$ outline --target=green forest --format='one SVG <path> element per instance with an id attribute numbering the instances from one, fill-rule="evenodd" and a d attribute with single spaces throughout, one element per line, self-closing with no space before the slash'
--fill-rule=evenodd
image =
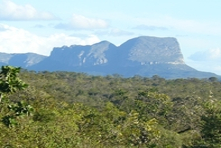
<path id="1" fill-rule="evenodd" d="M 165 79 L 155 75 L 150 78 L 138 76 L 125 78 L 117 74 L 104 76 L 96 76 L 83 73 L 67 72 L 58 71 L 54 72 L 43 71 L 41 72 L 29 71 L 17 67 L 7 66 L 1 66 L 0 75 L 0 147 L 5 148 L 108 148 L 209 148 L 221 148 L 221 83 L 218 79 L 214 77 L 202 79 L 193 78 L 181 79 Z"/>

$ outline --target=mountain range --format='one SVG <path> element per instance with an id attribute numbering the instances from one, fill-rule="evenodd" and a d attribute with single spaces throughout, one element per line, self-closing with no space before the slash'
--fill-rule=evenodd
<path id="1" fill-rule="evenodd" d="M 66 71 L 81 72 L 90 74 L 95 75 L 108 75 L 117 74 L 126 77 L 131 77 L 137 75 L 148 77 L 155 75 L 165 78 L 169 79 L 178 78 L 203 78 L 216 77 L 220 79 L 221 77 L 213 73 L 199 71 L 185 64 L 178 41 L 177 42 L 176 38 L 168 37 L 163 38 L 146 36 L 142 36 L 133 38 L 125 42 L 119 46 L 114 45 L 108 41 L 102 41 L 98 43 L 91 45 L 75 45 L 59 47 L 54 47 L 50 55 L 49 56 L 45 56 L 33 53 L 14 54 L 4 53 L 0 53 L 0 65 L 6 65 L 19 66 L 26 69 L 30 70 L 41 71 Z"/>

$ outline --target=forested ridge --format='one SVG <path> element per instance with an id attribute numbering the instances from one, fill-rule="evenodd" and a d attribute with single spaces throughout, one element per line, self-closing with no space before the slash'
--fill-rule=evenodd
<path id="1" fill-rule="evenodd" d="M 0 80 L 0 92 L 3 96 L 0 106 L 0 147 L 15 148 L 19 147 L 26 148 L 38 147 L 41 148 L 52 148 L 83 147 L 88 148 L 105 147 L 109 148 L 116 147 L 128 148 L 128 147 L 173 148 L 217 148 L 221 147 L 221 82 L 214 77 L 207 79 L 198 79 L 194 78 L 182 79 L 173 79 L 169 80 L 154 76 L 150 78 L 137 76 L 128 78 L 124 78 L 119 75 L 97 76 L 88 75 L 83 73 L 67 72 L 49 72 L 45 71 L 41 72 L 29 71 L 22 69 L 18 75 L 12 75 L 12 80 L 7 77 L 2 69 Z M 16 71 L 11 71 L 19 73 L 19 69 Z M 12 66 L 10 70 L 14 70 Z M 20 88 L 15 90 L 12 88 Z"/>

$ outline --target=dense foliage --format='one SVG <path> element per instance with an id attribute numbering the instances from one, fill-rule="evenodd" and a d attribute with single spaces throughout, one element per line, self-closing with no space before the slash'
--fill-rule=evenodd
<path id="1" fill-rule="evenodd" d="M 32 147 L 47 148 L 62 147 L 66 148 L 81 147 L 135 147 L 178 148 L 182 147 L 187 148 L 205 147 L 212 148 L 216 148 L 221 147 L 221 83 L 216 78 L 202 79 L 191 78 L 187 79 L 180 79 L 166 80 L 157 76 L 150 78 L 136 76 L 129 78 L 123 78 L 119 75 L 111 75 L 104 77 L 71 72 L 39 72 L 22 70 L 19 75 L 14 75 L 13 80 L 19 80 L 26 89 L 9 93 L 5 92 L 2 88 L 5 76 L 1 76 L 0 92 L 5 94 L 3 100 L 0 105 L 0 116 L 1 120 L 0 127 L 0 147 Z M 20 85 L 13 85 L 13 88 L 19 88 Z"/>

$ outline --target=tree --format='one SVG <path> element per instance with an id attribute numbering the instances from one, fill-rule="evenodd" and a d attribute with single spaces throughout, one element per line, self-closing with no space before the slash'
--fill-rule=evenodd
<path id="1" fill-rule="evenodd" d="M 206 103 L 206 107 L 205 105 L 206 110 L 206 114 L 202 116 L 203 125 L 202 126 L 202 137 L 204 141 L 203 145 L 205 145 L 212 148 L 216 148 L 221 147 L 221 106 L 220 108 L 221 103 L 220 101 L 216 101 L 214 102 L 210 102 Z"/>
<path id="2" fill-rule="evenodd" d="M 28 85 L 19 78 L 18 75 L 20 71 L 21 68 L 19 67 L 6 66 L 2 66 L 1 68 L 0 77 L 0 103 L 4 97 L 7 97 L 5 96 L 11 93 L 15 93 L 17 90 L 21 90 L 27 87 Z M 16 122 L 17 117 L 24 115 L 24 114 L 29 115 L 31 114 L 29 113 L 33 110 L 32 106 L 29 105 L 22 101 L 21 101 L 14 104 L 7 104 L 7 107 L 9 111 L 2 119 L 2 121 L 5 125 L 9 127 L 13 126 L 17 124 L 17 120 Z"/>
<path id="3" fill-rule="evenodd" d="M 21 68 L 19 67 L 6 66 L 2 66 L 1 68 L 0 77 L 0 103 L 2 100 L 5 96 L 5 95 L 16 92 L 18 90 L 20 90 L 26 88 L 28 85 L 22 81 L 22 80 L 18 78 L 18 74 L 19 74 Z"/>
<path id="4" fill-rule="evenodd" d="M 211 82 L 217 82 L 218 80 L 218 78 L 214 77 L 210 77 L 209 80 Z"/>

